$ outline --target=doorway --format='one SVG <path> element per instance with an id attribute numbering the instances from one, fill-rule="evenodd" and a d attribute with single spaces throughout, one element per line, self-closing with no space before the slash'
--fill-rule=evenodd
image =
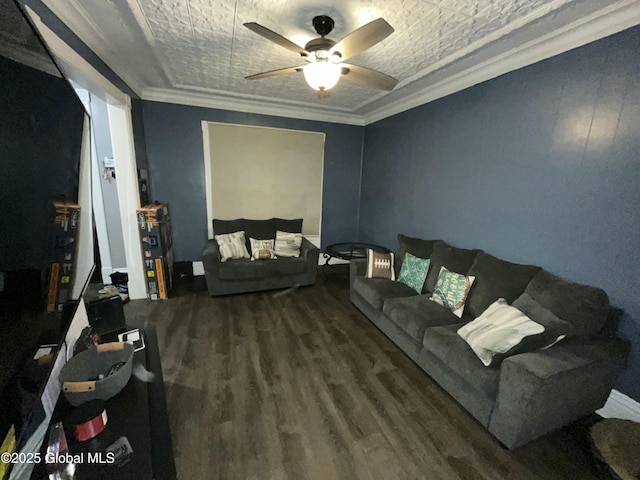
<path id="1" fill-rule="evenodd" d="M 126 268 L 130 299 L 146 298 L 146 290 L 141 249 L 137 231 L 136 210 L 139 206 L 138 184 L 131 115 L 131 104 L 130 97 L 121 91 L 102 75 L 80 55 L 57 36 L 30 7 L 26 6 L 27 12 L 67 77 L 82 90 L 89 92 L 90 110 L 99 112 L 100 124 L 108 125 L 110 141 L 105 143 L 105 135 L 100 136 L 101 148 L 108 152 L 108 144 L 110 143 L 115 175 L 112 179 L 115 187 L 110 189 L 117 192 L 117 200 L 113 196 L 108 200 L 109 205 L 108 209 L 113 216 L 112 227 L 108 229 L 106 215 L 95 204 L 103 196 L 102 203 L 105 203 L 103 195 L 93 195 L 93 202 L 101 264 L 103 282 L 107 283 L 105 276 L 108 268 Z M 104 170 L 104 158 L 111 158 L 103 153 L 101 161 L 96 141 L 99 136 L 96 131 L 92 136 L 92 187 L 97 187 L 95 174 L 101 175 Z M 117 251 L 121 246 L 124 250 L 124 265 L 117 265 L 123 261 L 118 255 L 123 251 L 116 252 L 115 257 L 111 250 L 111 236 Z M 106 117 L 103 115 L 106 108 Z M 122 239 L 120 244 L 117 239 Z"/>

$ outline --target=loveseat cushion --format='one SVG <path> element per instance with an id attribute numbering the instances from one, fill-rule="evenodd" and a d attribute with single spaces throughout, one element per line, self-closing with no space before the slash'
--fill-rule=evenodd
<path id="1" fill-rule="evenodd" d="M 432 254 L 435 243 L 441 243 L 441 240 L 424 240 L 419 238 L 411 237 L 402 234 L 398 234 L 397 236 L 399 247 L 396 256 L 396 277 L 399 275 L 406 253 L 409 253 L 415 257 L 425 259 L 429 259 Z"/>
<path id="2" fill-rule="evenodd" d="M 426 329 L 423 339 L 423 346 L 475 389 L 490 398 L 495 398 L 498 388 L 500 369 L 485 366 L 461 337 L 457 334 L 457 330 L 462 327 L 465 323 L 458 323 L 453 325 L 439 326 Z"/>
<path id="3" fill-rule="evenodd" d="M 372 278 L 358 277 L 354 280 L 353 287 L 354 291 L 364 298 L 372 307 L 381 310 L 386 299 L 391 298 L 416 296 L 417 292 L 410 287 L 400 282 L 379 278 Z"/>
<path id="4" fill-rule="evenodd" d="M 219 219 L 213 219 L 213 231 L 214 235 L 227 234 L 232 233 L 238 231 L 245 231 L 245 223 L 244 219 L 225 220 Z M 246 237 L 246 231 L 245 234 Z"/>
<path id="5" fill-rule="evenodd" d="M 573 328 L 572 335 L 589 337 L 596 334 L 605 324 L 609 307 L 608 296 L 602 289 L 574 282 L 564 279 L 541 269 L 532 279 L 525 290 L 529 297 L 560 319 L 570 323 Z"/>
<path id="6" fill-rule="evenodd" d="M 307 260 L 301 257 L 297 258 L 288 258 L 282 257 L 273 260 L 251 261 L 247 259 L 230 260 L 220 264 L 219 271 L 219 278 L 222 280 L 244 280 L 271 277 L 281 275 L 291 275 L 306 272 Z"/>
<path id="7" fill-rule="evenodd" d="M 276 222 L 274 218 L 261 220 L 256 220 L 244 219 L 245 227 L 244 229 L 248 238 L 263 240 L 275 239 L 276 235 Z"/>
<path id="8" fill-rule="evenodd" d="M 527 285 L 540 268 L 532 265 L 525 265 L 508 262 L 497 258 L 484 252 L 479 252 L 468 274 L 476 277 L 474 284 L 471 289 L 466 304 L 466 313 L 473 318 L 480 316 L 483 312 L 499 298 L 503 298 L 510 304 L 521 295 Z"/>
<path id="9" fill-rule="evenodd" d="M 386 316 L 388 317 L 399 327 L 418 342 L 422 342 L 426 328 L 437 326 L 459 323 L 460 319 L 448 309 L 430 300 L 427 295 L 419 295 L 417 296 L 398 298 L 389 298 L 385 300 L 382 309 Z"/>
<path id="10" fill-rule="evenodd" d="M 248 239 L 252 238 L 262 240 L 276 239 L 276 230 L 292 233 L 301 233 L 303 221 L 303 218 L 289 219 L 275 218 L 256 220 L 240 218 L 231 220 L 213 219 L 213 227 L 214 235 L 226 234 L 238 231 L 245 231 L 246 245 L 248 251 L 252 250 Z"/>
<path id="11" fill-rule="evenodd" d="M 438 279 L 441 267 L 445 266 L 449 271 L 461 274 L 467 274 L 480 250 L 471 250 L 454 247 L 441 241 L 435 243 L 431 257 L 431 262 L 423 290 L 427 292 L 433 292 Z"/>
<path id="12" fill-rule="evenodd" d="M 302 233 L 303 218 L 293 219 L 287 219 L 275 218 L 275 229 L 280 231 L 292 233 Z"/>

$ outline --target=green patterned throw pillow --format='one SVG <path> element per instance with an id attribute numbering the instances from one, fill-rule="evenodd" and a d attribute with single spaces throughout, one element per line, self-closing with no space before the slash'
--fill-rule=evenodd
<path id="1" fill-rule="evenodd" d="M 420 293 L 421 293 L 426 277 L 428 269 L 430 264 L 430 260 L 417 257 L 414 256 L 409 253 L 406 253 L 402 264 L 400 273 L 398 277 L 398 281 L 405 284 Z"/>
<path id="2" fill-rule="evenodd" d="M 437 303 L 451 310 L 457 317 L 461 318 L 463 313 L 465 303 L 470 289 L 476 277 L 451 272 L 443 266 L 440 271 L 436 285 L 433 293 L 431 299 Z"/>

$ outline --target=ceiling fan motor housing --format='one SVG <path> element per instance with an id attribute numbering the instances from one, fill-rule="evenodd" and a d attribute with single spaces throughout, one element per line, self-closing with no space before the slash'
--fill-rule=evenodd
<path id="1" fill-rule="evenodd" d="M 321 50 L 329 50 L 337 43 L 331 39 L 325 38 L 317 38 L 311 40 L 305 45 L 305 49 L 309 52 L 313 52 Z"/>
<path id="2" fill-rule="evenodd" d="M 330 17 L 325 15 L 321 15 L 313 18 L 312 23 L 316 31 L 319 35 L 324 36 L 328 35 L 333 29 L 335 24 L 333 19 Z"/>

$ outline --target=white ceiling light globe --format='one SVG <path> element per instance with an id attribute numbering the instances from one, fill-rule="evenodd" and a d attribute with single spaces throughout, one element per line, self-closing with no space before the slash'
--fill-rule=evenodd
<path id="1" fill-rule="evenodd" d="M 341 68 L 337 65 L 328 61 L 317 61 L 306 65 L 303 69 L 304 77 L 309 86 L 315 90 L 322 91 L 327 91 L 334 87 L 337 83 L 341 74 Z"/>

